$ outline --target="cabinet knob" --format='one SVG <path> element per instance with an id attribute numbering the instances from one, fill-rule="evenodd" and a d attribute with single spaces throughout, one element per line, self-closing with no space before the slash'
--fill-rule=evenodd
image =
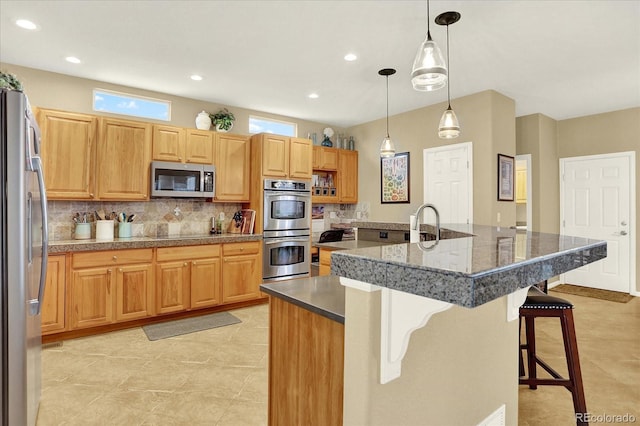
<path id="1" fill-rule="evenodd" d="M 184 262 L 183 265 L 185 268 L 187 266 L 187 262 Z"/>
<path id="2" fill-rule="evenodd" d="M 122 268 L 121 268 L 119 268 L 119 272 L 121 272 L 122 274 L 123 270 Z"/>
<path id="3" fill-rule="evenodd" d="M 89 194 L 91 198 L 94 198 L 94 194 L 92 193 Z"/>
<path id="4" fill-rule="evenodd" d="M 111 274 L 112 272 L 111 268 L 110 270 L 109 268 L 107 271 L 108 274 Z"/>
<path id="5" fill-rule="evenodd" d="M 114 262 L 115 261 L 117 260 L 117 256 L 114 255 L 113 258 Z"/>
<path id="6" fill-rule="evenodd" d="M 240 247 L 240 251 L 243 251 L 244 249 L 244 247 Z"/>
<path id="7" fill-rule="evenodd" d="M 196 265 L 196 261 L 193 261 L 192 264 L 195 265 Z"/>

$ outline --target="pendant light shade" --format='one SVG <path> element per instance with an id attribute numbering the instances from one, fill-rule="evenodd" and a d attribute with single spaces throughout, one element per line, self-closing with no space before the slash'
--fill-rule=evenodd
<path id="1" fill-rule="evenodd" d="M 445 64 L 441 50 L 436 43 L 432 40 L 430 32 L 429 11 L 429 1 L 427 0 L 427 20 L 428 28 L 426 37 L 423 43 L 419 47 L 413 65 L 411 76 L 412 85 L 415 90 L 422 91 L 433 91 L 444 87 L 447 82 L 447 68 Z"/>
<path id="2" fill-rule="evenodd" d="M 460 126 L 456 114 L 451 108 L 450 87 L 450 77 L 447 87 L 448 103 L 448 107 L 443 114 L 440 121 L 438 134 L 440 138 L 447 139 L 452 139 L 458 137 L 460 133 Z M 449 56 L 449 25 L 458 21 L 461 16 L 458 12 L 445 12 L 436 17 L 436 23 L 440 25 L 446 25 L 447 29 L 447 67 L 450 71 Z"/>
<path id="3" fill-rule="evenodd" d="M 380 157 L 391 157 L 395 156 L 395 146 L 389 135 L 389 131 L 388 94 L 388 77 L 396 73 L 396 69 L 387 68 L 379 70 L 378 74 L 386 77 L 386 136 L 381 143 L 380 152 Z"/>

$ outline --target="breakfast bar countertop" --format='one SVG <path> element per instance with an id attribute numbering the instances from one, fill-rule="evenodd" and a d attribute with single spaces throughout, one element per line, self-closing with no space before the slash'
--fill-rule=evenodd
<path id="1" fill-rule="evenodd" d="M 112 240 L 98 240 L 94 239 L 78 240 L 66 240 L 50 241 L 48 247 L 49 254 L 72 252 L 105 250 L 128 249 L 186 246 L 253 241 L 262 241 L 262 234 L 239 234 L 227 233 L 225 234 L 201 235 L 195 235 L 164 237 L 147 237 L 115 238 Z"/>
<path id="2" fill-rule="evenodd" d="M 406 243 L 337 251 L 333 253 L 331 263 L 332 274 L 469 308 L 475 307 L 552 277 L 606 257 L 607 246 L 605 241 L 471 224 L 443 224 L 442 228 L 471 236 L 419 243 Z"/>

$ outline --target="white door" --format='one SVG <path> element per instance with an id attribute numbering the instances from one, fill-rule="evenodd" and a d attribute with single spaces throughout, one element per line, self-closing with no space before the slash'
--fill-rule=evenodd
<path id="1" fill-rule="evenodd" d="M 564 274 L 563 282 L 589 287 L 630 293 L 632 281 L 635 287 L 635 273 L 632 269 L 631 256 L 635 243 L 633 222 L 635 218 L 633 198 L 635 193 L 634 153 L 618 153 L 604 155 L 568 158 L 560 160 L 561 176 L 560 191 L 561 203 L 560 207 L 561 233 L 567 235 L 607 240 L 607 258 Z"/>
<path id="2" fill-rule="evenodd" d="M 473 196 L 472 167 L 472 142 L 426 149 L 424 151 L 424 202 L 434 204 L 439 211 L 441 223 L 472 223 Z M 429 209 L 425 209 L 425 223 L 435 223 L 435 214 Z"/>

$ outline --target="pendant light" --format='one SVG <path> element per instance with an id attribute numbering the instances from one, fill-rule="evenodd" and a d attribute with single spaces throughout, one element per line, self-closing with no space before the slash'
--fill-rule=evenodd
<path id="1" fill-rule="evenodd" d="M 460 133 L 460 127 L 457 117 L 450 104 L 450 77 L 447 85 L 448 107 L 442 115 L 439 125 L 439 137 L 445 139 L 452 139 L 458 137 Z M 436 17 L 435 22 L 440 25 L 446 25 L 447 29 L 447 67 L 450 71 L 449 56 L 449 25 L 458 21 L 461 16 L 459 12 L 445 12 Z"/>
<path id="2" fill-rule="evenodd" d="M 412 84 L 414 89 L 420 91 L 433 91 L 444 87 L 447 81 L 447 71 L 441 51 L 438 46 L 432 39 L 430 33 L 429 0 L 427 0 L 427 22 L 428 28 L 426 37 L 424 41 L 418 49 L 414 62 L 411 75 Z"/>
<path id="3" fill-rule="evenodd" d="M 391 157 L 395 156 L 395 148 L 394 144 L 389 135 L 389 111 L 388 104 L 389 106 L 388 98 L 388 77 L 396 73 L 396 69 L 386 68 L 380 70 L 378 74 L 386 77 L 386 136 L 381 143 L 380 152 L 380 157 Z"/>

